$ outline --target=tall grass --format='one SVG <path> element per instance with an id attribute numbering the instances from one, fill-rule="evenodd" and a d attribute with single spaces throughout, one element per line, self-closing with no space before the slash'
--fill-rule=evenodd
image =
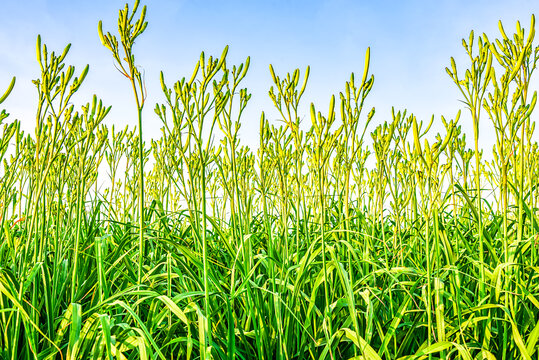
<path id="1" fill-rule="evenodd" d="M 469 62 L 457 65 L 452 58 L 446 71 L 460 91 L 474 129 L 471 149 L 461 126 L 461 110 L 452 118 L 422 120 L 405 110 L 393 110 L 390 120 L 376 119 L 374 107 L 367 112 L 364 105 L 374 83 L 367 49 L 362 76 L 351 75 L 340 94 L 331 97 L 327 113 L 310 104 L 310 123 L 302 123 L 301 105 L 311 69 L 280 74 L 270 66 L 273 84 L 268 93 L 276 108 L 261 113 L 258 150 L 243 146 L 238 132 L 252 94 L 242 85 L 251 61 L 231 66 L 226 60 L 228 48 L 217 59 L 202 53 L 191 75 L 169 84 L 161 72 L 163 103 L 155 106 L 156 119 L 142 119 L 147 89 L 134 57 L 133 41 L 145 31 L 145 6 L 135 22 L 138 0 L 131 11 L 127 5 L 118 15 L 118 39 L 98 26 L 101 41 L 111 52 L 117 67 L 132 85 L 138 117 L 138 128 L 120 130 L 102 124 L 111 109 L 95 97 L 77 110 L 71 100 L 83 82 L 89 67 L 78 73 L 66 63 L 70 45 L 60 55 L 49 51 L 38 36 L 36 48 L 40 75 L 34 82 L 38 92 L 35 134 L 27 134 L 2 110 L 0 142 L 0 345 L 0 359 L 424 359 L 536 359 L 539 347 L 538 205 L 539 150 L 533 139 L 535 125 L 532 116 L 538 95 L 529 88 L 539 55 L 539 47 L 534 45 L 534 16 L 527 32 L 517 23 L 516 32 L 508 37 L 500 22 L 500 38 L 491 41 L 485 34 L 462 41 Z M 147 122 L 161 121 L 162 136 L 145 144 L 142 131 Z M 483 136 L 496 136 L 491 162 L 480 146 Z M 492 122 L 491 134 L 478 133 L 482 122 Z M 432 134 L 433 122 L 443 123 L 444 133 Z M 100 171 L 110 177 L 103 187 L 98 182 Z M 15 85 L 14 78 L 0 101 L 4 101 Z M 283 122 L 271 124 L 270 113 Z"/>

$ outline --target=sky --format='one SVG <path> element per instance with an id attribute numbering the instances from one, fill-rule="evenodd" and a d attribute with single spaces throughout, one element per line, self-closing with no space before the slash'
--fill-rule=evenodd
<path id="1" fill-rule="evenodd" d="M 159 83 L 159 74 L 162 70 L 169 85 L 183 77 L 189 78 L 202 50 L 208 55 L 220 56 L 225 45 L 230 45 L 227 60 L 228 65 L 243 63 L 247 56 L 251 56 L 251 66 L 243 84 L 253 94 L 243 119 L 241 132 L 243 145 L 257 147 L 260 114 L 263 110 L 274 124 L 279 118 L 267 93 L 272 82 L 268 66 L 272 63 L 278 75 L 283 75 L 298 68 L 303 72 L 309 64 L 312 71 L 303 100 L 302 117 L 307 124 L 310 120 L 308 106 L 312 102 L 325 113 L 332 93 L 338 95 L 353 71 L 359 79 L 362 75 L 366 48 L 371 48 L 370 72 L 375 76 L 374 86 L 367 100 L 364 119 L 372 106 L 377 110 L 370 129 L 391 118 L 391 107 L 416 114 L 419 120 L 427 121 L 435 115 L 434 131 L 443 131 L 440 115 L 453 119 L 459 108 L 463 110 L 460 93 L 444 70 L 453 55 L 459 68 L 463 69 L 467 64 L 461 38 L 468 38 L 471 29 L 477 34 L 486 33 L 490 40 L 499 37 L 498 20 L 502 20 L 506 33 L 513 33 L 518 19 L 525 29 L 529 28 L 531 15 L 539 13 L 539 0 L 490 1 L 450 0 L 422 1 L 282 0 L 252 1 L 186 0 L 142 0 L 141 5 L 147 5 L 148 28 L 137 40 L 134 49 L 137 64 L 144 70 L 148 93 L 143 128 L 145 139 L 158 138 L 161 122 L 153 111 L 155 104 L 165 102 Z M 116 70 L 110 52 L 100 44 L 96 25 L 102 19 L 104 31 L 116 32 L 118 11 L 126 1 L 106 0 L 84 1 L 0 0 L 3 14 L 0 35 L 0 93 L 4 91 L 13 76 L 18 78 L 12 94 L 0 107 L 6 108 L 13 118 L 21 119 L 24 130 L 33 131 L 37 90 L 31 82 L 39 76 L 35 45 L 38 33 L 49 49 L 60 53 L 68 43 L 73 44 L 65 63 L 74 65 L 78 74 L 88 63 L 91 71 L 73 101 L 76 106 L 84 105 L 95 94 L 112 108 L 105 122 L 120 128 L 136 125 L 136 109 L 129 82 Z M 492 125 L 486 116 L 482 119 L 481 140 L 485 147 L 492 146 Z M 461 123 L 466 133 L 473 134 L 469 118 L 463 113 Z M 538 89 L 534 81 L 532 90 Z"/>

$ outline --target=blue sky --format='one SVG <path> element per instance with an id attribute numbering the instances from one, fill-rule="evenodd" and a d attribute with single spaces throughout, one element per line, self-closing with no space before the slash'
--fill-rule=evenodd
<path id="1" fill-rule="evenodd" d="M 184 76 L 189 77 L 201 51 L 218 57 L 226 44 L 230 46 L 228 64 L 236 64 L 251 56 L 251 67 L 244 83 L 253 95 L 243 122 L 242 132 L 245 145 L 256 146 L 260 114 L 263 109 L 271 120 L 279 118 L 267 94 L 272 81 L 267 66 L 273 63 L 278 75 L 311 65 L 311 76 L 304 100 L 304 110 L 312 102 L 325 112 L 331 95 L 343 90 L 351 72 L 361 75 L 366 47 L 371 47 L 371 72 L 375 77 L 375 83 L 366 105 L 377 107 L 373 125 L 390 119 L 392 105 L 398 110 L 406 109 L 425 121 L 435 114 L 435 130 L 441 130 L 440 114 L 452 119 L 460 107 L 458 91 L 444 71 L 453 55 L 461 68 L 466 64 L 461 41 L 472 29 L 478 34 L 485 33 L 492 39 L 499 35 L 497 22 L 501 19 L 507 32 L 513 33 L 517 19 L 527 30 L 531 15 L 539 12 L 539 1 L 526 0 L 506 1 L 352 1 L 348 0 L 248 1 L 175 1 L 141 1 L 148 6 L 148 29 L 136 42 L 135 51 L 138 64 L 144 69 L 149 93 L 145 113 L 144 131 L 148 138 L 159 136 L 160 121 L 153 113 L 154 103 L 163 101 L 159 83 L 159 73 L 162 69 L 169 84 Z M 97 34 L 97 22 L 102 19 L 105 30 L 116 31 L 117 10 L 125 5 L 125 1 L 88 1 L 2 0 L 3 17 L 0 35 L 0 91 L 7 86 L 12 76 L 17 76 L 17 84 L 11 96 L 3 105 L 13 117 L 21 119 L 26 130 L 33 130 L 36 92 L 31 81 L 39 76 L 35 53 L 35 41 L 38 33 L 51 50 L 61 51 L 68 42 L 73 44 L 66 63 L 73 64 L 80 71 L 87 64 L 91 65 L 89 75 L 74 102 L 79 105 L 89 101 L 94 93 L 113 108 L 106 121 L 117 126 L 134 125 L 136 121 L 133 99 L 128 82 L 115 70 L 111 56 L 101 44 Z M 490 122 L 485 116 L 483 121 L 485 144 L 489 145 Z M 471 126 L 464 116 L 461 121 L 466 131 L 471 134 Z"/>

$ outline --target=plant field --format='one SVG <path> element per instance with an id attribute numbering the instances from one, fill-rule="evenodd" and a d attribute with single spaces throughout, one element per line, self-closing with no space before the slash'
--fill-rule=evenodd
<path id="1" fill-rule="evenodd" d="M 0 117 L 0 359 L 493 359 L 537 359 L 539 354 L 539 148 L 533 137 L 536 94 L 530 86 L 539 56 L 539 47 L 534 40 L 535 17 L 526 31 L 517 23 L 515 33 L 506 32 L 500 22 L 498 34 L 476 36 L 473 32 L 462 43 L 468 61 L 459 64 L 449 58 L 446 71 L 461 93 L 462 110 L 445 118 L 419 119 L 406 110 L 393 110 L 391 119 L 383 119 L 364 105 L 375 81 L 369 70 L 370 50 L 366 51 L 363 74 L 351 75 L 339 94 L 331 98 L 328 110 L 310 103 L 310 113 L 302 114 L 310 68 L 280 74 L 270 66 L 273 83 L 269 95 L 281 122 L 271 122 L 261 111 L 258 149 L 245 147 L 238 135 L 251 95 L 241 83 L 248 72 L 250 59 L 234 66 L 226 61 L 228 47 L 216 58 L 202 53 L 192 72 L 174 82 L 161 73 L 162 103 L 156 105 L 153 121 L 162 123 L 162 137 L 144 142 L 146 95 L 145 79 L 137 67 L 135 41 L 146 30 L 146 8 L 137 2 L 119 11 L 117 32 L 106 32 L 111 24 L 98 24 L 99 37 L 120 72 L 131 85 L 139 126 L 121 130 L 103 124 L 111 107 L 95 97 L 83 107 L 71 103 L 88 72 L 68 65 L 69 45 L 60 53 L 49 51 L 39 36 L 35 48 L 41 76 L 34 82 L 37 92 L 35 133 L 28 134 L 3 110 Z M 483 149 L 479 140 L 484 136 L 496 138 L 493 149 Z M 464 120 L 473 122 L 473 134 L 465 135 L 460 125 Z M 430 130 L 433 123 L 444 124 L 439 135 Z M 14 79 L 1 98 L 1 104 L 16 84 Z M 490 124 L 489 134 L 478 133 L 483 123 Z"/>

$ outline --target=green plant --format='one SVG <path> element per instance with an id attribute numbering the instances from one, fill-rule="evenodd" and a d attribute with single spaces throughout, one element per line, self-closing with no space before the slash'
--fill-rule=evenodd
<path id="1" fill-rule="evenodd" d="M 366 52 L 361 81 L 352 74 L 337 97 L 332 95 L 326 115 L 311 102 L 309 123 L 302 123 L 301 107 L 310 71 L 295 70 L 281 77 L 270 67 L 273 84 L 268 93 L 283 124 L 274 124 L 265 111 L 260 116 L 260 145 L 255 151 L 241 144 L 240 130 L 252 94 L 241 85 L 248 74 L 250 58 L 235 67 L 227 65 L 228 46 L 219 58 L 200 56 L 191 75 L 168 86 L 162 71 L 160 78 L 164 99 L 154 110 L 162 125 L 162 134 L 146 148 L 142 134 L 142 112 L 146 97 L 143 73 L 135 64 L 133 44 L 146 27 L 144 6 L 137 21 L 139 1 L 119 11 L 119 39 L 98 27 L 101 41 L 111 51 L 119 71 L 131 81 L 137 108 L 138 129 L 120 131 L 103 123 L 110 109 L 95 97 L 77 110 L 73 98 L 88 73 L 88 66 L 75 78 L 75 69 L 65 64 L 70 45 L 58 56 L 37 39 L 37 53 L 40 75 L 34 82 L 38 91 L 35 134 L 24 134 L 18 120 L 11 121 L 3 109 L 0 118 L 0 359 L 398 359 L 534 359 L 539 349 L 539 305 L 537 192 L 539 146 L 534 140 L 533 114 L 537 97 L 531 86 L 539 53 L 534 41 L 534 17 L 527 35 L 518 22 L 515 35 L 508 37 L 500 23 L 500 38 L 492 41 L 485 35 L 462 42 L 469 59 L 468 69 L 458 71 L 454 59 L 447 71 L 460 90 L 474 129 L 472 149 L 467 142 L 460 110 L 454 118 L 421 120 L 406 110 L 392 110 L 388 120 L 375 125 L 375 109 L 363 113 L 375 80 L 370 73 L 370 49 Z M 479 122 L 482 115 L 490 118 L 496 140 L 492 161 L 487 161 L 480 145 Z M 4 101 L 15 85 L 14 78 L 0 101 Z M 438 121 L 443 127 L 438 135 L 431 130 Z"/>
<path id="2" fill-rule="evenodd" d="M 145 251 L 144 234 L 144 152 L 142 125 L 142 112 L 147 95 L 143 75 L 137 67 L 133 51 L 133 46 L 137 37 L 141 35 L 145 30 L 148 24 L 145 20 L 146 10 L 146 6 L 143 5 L 139 19 L 133 24 L 133 19 L 139 7 L 139 0 L 136 0 L 131 12 L 127 3 L 123 10 L 120 10 L 118 20 L 118 31 L 120 39 L 120 44 L 116 37 L 109 32 L 105 36 L 102 29 L 102 22 L 100 21 L 98 27 L 99 36 L 103 45 L 110 50 L 116 62 L 118 70 L 130 81 L 134 94 L 137 109 L 138 121 L 138 192 L 139 230 L 139 255 L 138 262 L 137 283 L 142 285 L 142 275 Z M 121 43 L 122 48 L 118 47 Z"/>

